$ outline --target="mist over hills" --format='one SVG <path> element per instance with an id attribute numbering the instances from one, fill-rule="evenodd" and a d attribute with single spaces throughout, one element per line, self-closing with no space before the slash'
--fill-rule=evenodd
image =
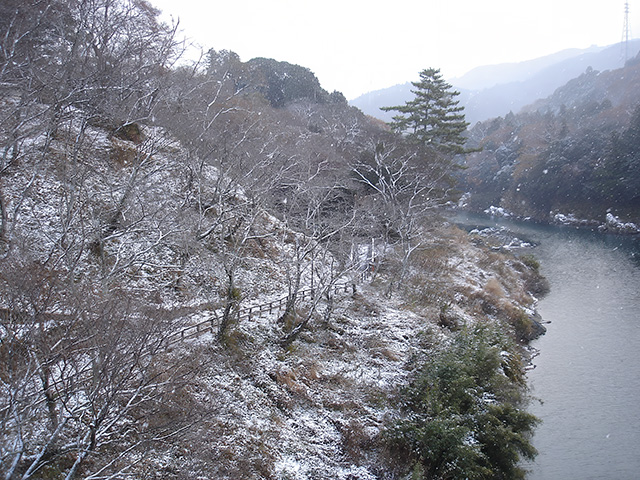
<path id="1" fill-rule="evenodd" d="M 553 94 L 528 105 L 519 112 L 476 123 L 469 131 L 469 146 L 478 150 L 465 158 L 466 169 L 461 173 L 461 188 L 469 193 L 465 208 L 505 212 L 535 219 L 539 221 L 596 225 L 606 229 L 636 233 L 640 222 L 640 171 L 637 164 L 640 158 L 640 54 L 621 68 L 599 72 L 591 67 L 556 90 Z"/>
<path id="2" fill-rule="evenodd" d="M 497 85 L 508 83 L 521 81 L 535 75 L 548 68 L 571 59 L 600 52 L 608 47 L 593 46 L 586 49 L 576 49 L 578 48 L 567 49 L 545 56 L 532 59 L 527 61 L 487 65 L 476 67 L 460 77 L 452 79 L 451 82 L 455 84 L 456 88 L 470 90 L 481 90 L 491 88 Z"/>
<path id="3" fill-rule="evenodd" d="M 572 222 L 599 226 L 610 230 L 636 232 L 640 219 L 640 179 L 637 166 L 640 149 L 640 54 L 640 39 L 629 42 L 628 58 L 625 62 L 623 44 L 569 50 L 524 62 L 479 67 L 450 82 L 460 93 L 460 104 L 464 106 L 466 118 L 470 123 L 468 147 L 481 149 L 465 158 L 466 169 L 461 172 L 459 187 L 468 194 L 464 204 L 467 209 L 482 211 L 494 209 L 544 222 Z M 378 110 L 382 106 L 402 105 L 414 96 L 410 82 L 364 95 L 350 102 L 367 114 L 389 122 L 395 113 Z"/>
<path id="4" fill-rule="evenodd" d="M 460 93 L 460 104 L 464 106 L 466 118 L 472 125 L 479 121 L 505 115 L 511 112 L 517 113 L 521 108 L 539 99 L 549 96 L 558 88 L 582 73 L 589 67 L 599 71 L 611 70 L 622 67 L 624 63 L 622 43 L 603 47 L 592 46 L 586 49 L 568 49 L 546 56 L 522 62 L 477 67 L 461 77 L 449 81 Z M 367 114 L 385 121 L 390 121 L 394 112 L 382 112 L 379 107 L 401 105 L 412 98 L 411 83 L 406 83 L 367 93 L 350 101 L 351 105 L 355 106 Z M 640 40 L 629 41 L 629 58 L 635 56 L 640 49 Z"/>

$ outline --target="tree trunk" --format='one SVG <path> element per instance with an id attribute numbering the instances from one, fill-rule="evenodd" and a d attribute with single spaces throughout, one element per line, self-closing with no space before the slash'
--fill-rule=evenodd
<path id="1" fill-rule="evenodd" d="M 221 343 L 232 320 L 232 315 L 238 302 L 237 295 L 237 291 L 235 287 L 234 276 L 232 272 L 228 272 L 228 281 L 226 295 L 226 302 L 221 321 L 217 335 L 217 341 Z"/>

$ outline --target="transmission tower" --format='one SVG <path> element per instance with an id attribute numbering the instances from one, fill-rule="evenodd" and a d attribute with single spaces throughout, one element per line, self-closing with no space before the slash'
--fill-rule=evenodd
<path id="1" fill-rule="evenodd" d="M 623 47 L 624 63 L 626 63 L 628 59 L 629 45 L 628 46 L 629 38 L 629 3 L 627 0 L 625 3 L 625 11 L 623 31 L 622 40 Z"/>

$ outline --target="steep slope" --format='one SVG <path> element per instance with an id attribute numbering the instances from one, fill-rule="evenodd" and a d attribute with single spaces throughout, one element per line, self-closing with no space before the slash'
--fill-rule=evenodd
<path id="1" fill-rule="evenodd" d="M 20 424 L 6 420 L 1 442 L 7 447 L 22 426 L 58 424 L 55 438 L 48 427 L 21 433 L 25 451 L 20 473 L 37 462 L 36 451 L 50 440 L 60 446 L 40 470 L 51 476 L 67 473 L 68 463 L 83 457 L 81 473 L 121 471 L 129 478 L 265 478 L 374 479 L 384 474 L 401 479 L 407 464 L 389 455 L 384 432 L 403 417 L 399 390 L 413 377 L 415 358 L 434 348 L 442 349 L 456 330 L 488 323 L 520 336 L 535 303 L 524 285 L 535 274 L 520 261 L 490 251 L 479 236 L 474 247 L 465 233 L 446 225 L 423 232 L 428 248 L 421 251 L 404 287 L 391 295 L 386 292 L 394 270 L 387 266 L 370 278 L 348 270 L 341 276 L 332 271 L 337 257 L 319 247 L 312 260 L 296 261 L 296 247 L 309 240 L 263 210 L 256 210 L 250 225 L 253 241 L 247 244 L 235 273 L 234 308 L 268 303 L 291 292 L 291 272 L 301 268 L 303 285 L 316 278 L 315 289 L 347 281 L 347 289 L 296 302 L 297 316 L 309 315 L 310 323 L 294 344 L 283 347 L 279 341 L 296 318 L 284 316 L 282 310 L 235 316 L 222 340 L 217 334 L 225 307 L 225 283 L 233 239 L 197 241 L 201 218 L 195 198 L 223 178 L 219 169 L 207 167 L 202 183 L 194 183 L 190 173 L 201 161 L 189 157 L 187 149 L 161 128 L 139 125 L 119 135 L 99 125 L 83 124 L 80 111 L 73 111 L 60 122 L 54 137 L 41 136 L 37 123 L 31 124 L 33 137 L 24 132 L 20 162 L 10 165 L 2 193 L 9 220 L 2 258 L 2 349 L 4 386 L 14 388 L 12 401 L 29 406 L 20 413 Z M 39 374 L 23 365 L 18 347 L 36 337 L 40 343 L 36 353 L 48 371 L 44 392 Z M 246 201 L 248 193 L 236 185 L 216 207 L 236 209 Z M 205 320 L 213 328 L 179 342 L 179 331 Z M 97 410 L 96 430 L 82 418 Z M 95 443 L 76 444 L 76 437 L 84 435 Z M 50 399 L 31 405 L 32 396 Z M 46 398 L 49 387 L 57 393 Z"/>
<path id="2" fill-rule="evenodd" d="M 206 63 L 177 64 L 181 43 L 148 3 L 119 0 L 25 2 L 9 0 L 0 4 L 0 221 L 0 473 L 5 478 L 125 479 L 246 478 L 348 479 L 402 478 L 421 469 L 492 472 L 507 479 L 521 473 L 518 458 L 534 454 L 528 439 L 536 419 L 526 412 L 526 342 L 539 333 L 533 308 L 541 288 L 535 262 L 503 252 L 482 231 L 469 236 L 438 217 L 438 206 L 450 200 L 448 176 L 442 174 L 450 158 L 426 148 L 417 156 L 413 146 L 346 103 L 341 93 L 327 94 L 309 69 L 265 58 L 243 63 L 234 53 L 209 51 Z M 453 359 L 465 388 L 450 403 L 459 413 L 442 419 L 443 409 L 411 404 L 407 387 L 420 394 L 420 379 L 436 355 L 448 367 L 452 345 L 473 344 L 484 354 L 463 362 Z M 426 459 L 410 436 L 431 423 L 440 429 L 420 438 L 430 443 L 453 438 L 458 454 Z M 503 437 L 519 439 L 497 447 L 481 426 L 499 421 Z M 425 420 L 404 429 L 417 407 Z"/>

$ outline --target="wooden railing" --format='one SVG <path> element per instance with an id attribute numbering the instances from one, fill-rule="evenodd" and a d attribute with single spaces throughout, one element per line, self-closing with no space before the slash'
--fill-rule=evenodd
<path id="1" fill-rule="evenodd" d="M 210 312 L 209 318 L 198 323 L 187 326 L 178 331 L 171 334 L 166 337 L 166 346 L 168 347 L 178 342 L 197 337 L 205 333 L 211 332 L 215 332 L 218 328 L 222 319 L 222 312 L 214 310 Z M 282 297 L 280 299 L 257 305 L 242 308 L 233 316 L 239 321 L 246 320 L 250 320 L 254 317 L 266 314 L 280 313 L 285 307 L 287 303 L 288 297 Z M 333 294 L 346 293 L 350 291 L 355 292 L 355 284 L 348 283 L 334 284 L 330 289 Z M 312 300 L 316 293 L 316 289 L 308 288 L 298 292 L 297 297 L 298 301 Z"/>
<path id="2" fill-rule="evenodd" d="M 223 315 L 218 311 L 212 310 L 209 318 L 198 323 L 184 327 L 178 331 L 167 334 L 158 346 L 166 348 L 185 340 L 192 339 L 209 332 L 216 332 Z M 254 317 L 266 314 L 280 313 L 285 308 L 288 298 L 286 296 L 276 300 L 257 305 L 241 308 L 234 316 L 239 320 L 250 320 Z M 91 374 L 89 367 L 85 366 L 83 371 L 72 374 L 62 379 L 49 378 L 49 387 L 55 390 L 58 395 L 69 388 L 66 383 L 82 381 Z M 333 294 L 356 292 L 356 285 L 352 283 L 333 284 L 328 291 Z M 318 292 L 316 289 L 308 288 L 298 292 L 297 297 L 298 301 L 312 300 Z M 33 406 L 41 403 L 46 400 L 43 398 L 36 401 Z M 327 294 L 326 290 L 322 294 Z"/>

